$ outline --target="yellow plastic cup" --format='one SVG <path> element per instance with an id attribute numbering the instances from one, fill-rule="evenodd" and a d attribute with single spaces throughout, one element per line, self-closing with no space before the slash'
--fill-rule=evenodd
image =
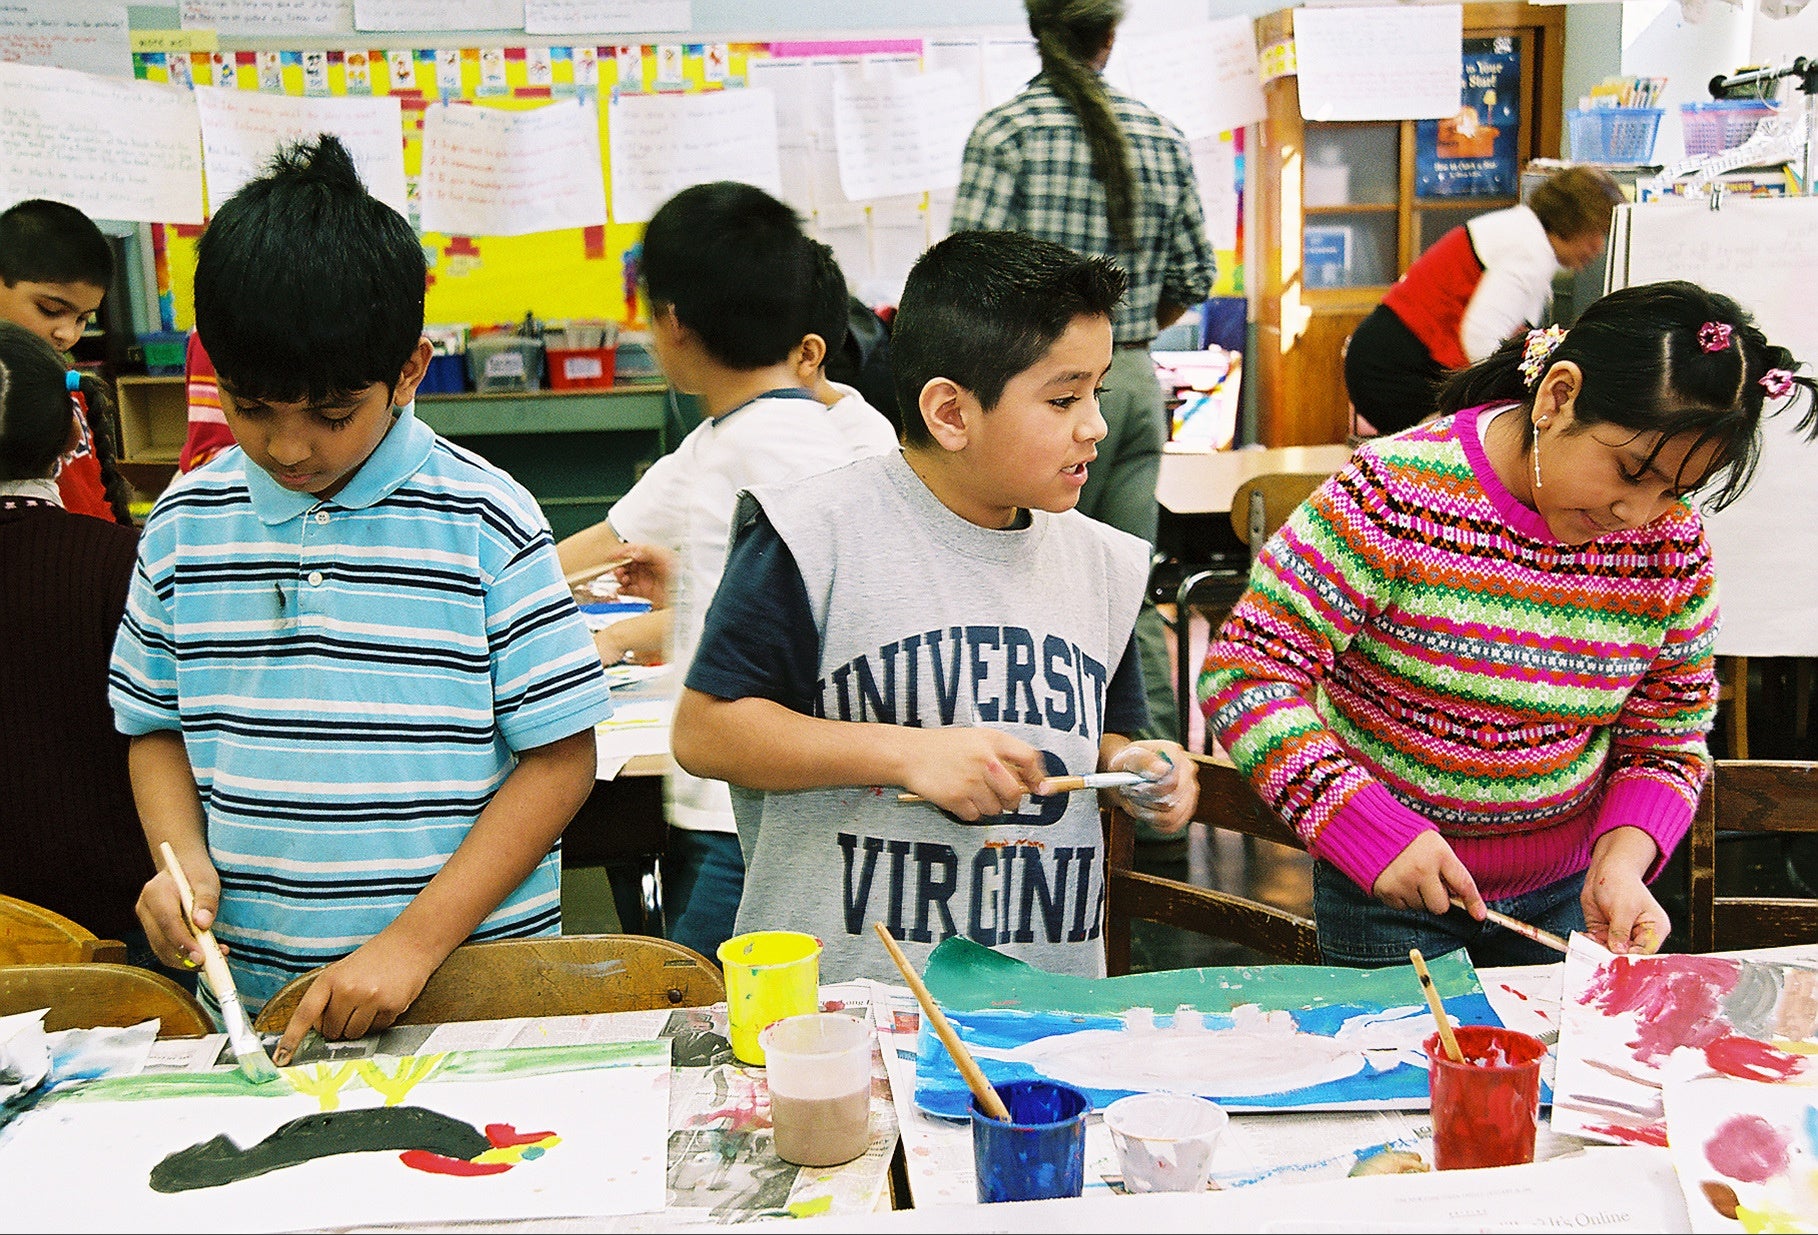
<path id="1" fill-rule="evenodd" d="M 730 1042 L 737 1061 L 762 1067 L 766 1056 L 758 1038 L 763 1029 L 784 1018 L 818 1012 L 819 956 L 823 948 L 819 939 L 809 934 L 787 931 L 759 931 L 739 935 L 725 941 L 717 950 L 726 988 Z"/>

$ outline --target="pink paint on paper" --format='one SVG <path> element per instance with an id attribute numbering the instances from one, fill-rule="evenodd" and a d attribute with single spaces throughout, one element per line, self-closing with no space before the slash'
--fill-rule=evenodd
<path id="1" fill-rule="evenodd" d="M 1666 1129 L 1663 1122 L 1634 1127 L 1610 1124 L 1588 1125 L 1584 1128 L 1585 1135 L 1600 1136 L 1620 1142 L 1650 1145 L 1665 1148 L 1668 1143 Z"/>
<path id="2" fill-rule="evenodd" d="M 1613 1016 L 1634 1011 L 1638 1036 L 1629 1044 L 1637 1060 L 1655 1065 L 1679 1046 L 1705 1048 L 1728 1033 L 1728 1018 L 1723 1014 L 1722 1000 L 1735 986 L 1742 967 L 1737 960 L 1711 956 L 1678 956 L 1667 959 L 1618 956 L 1598 970 L 1580 1000 Z"/>
<path id="3" fill-rule="evenodd" d="M 1726 1035 L 1705 1047 L 1705 1056 L 1711 1067 L 1722 1074 L 1752 1081 L 1783 1081 L 1806 1070 L 1805 1057 L 1787 1052 L 1754 1038 Z"/>
<path id="4" fill-rule="evenodd" d="M 1787 1170 L 1789 1162 L 1789 1135 L 1758 1115 L 1737 1115 L 1725 1121 L 1705 1144 L 1704 1153 L 1709 1164 L 1726 1177 L 1748 1183 L 1763 1183 Z"/>

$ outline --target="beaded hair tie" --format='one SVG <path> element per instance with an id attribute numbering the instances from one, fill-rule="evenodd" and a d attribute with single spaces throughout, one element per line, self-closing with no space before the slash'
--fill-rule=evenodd
<path id="1" fill-rule="evenodd" d="M 1713 353 L 1727 349 L 1731 340 L 1733 328 L 1729 324 L 1711 321 L 1703 324 L 1700 328 L 1697 337 L 1703 353 Z"/>
<path id="2" fill-rule="evenodd" d="M 1794 385 L 1793 375 L 1788 369 L 1768 369 L 1757 381 L 1766 390 L 1771 397 L 1784 398 L 1792 393 Z"/>
<path id="3" fill-rule="evenodd" d="M 1531 329 L 1527 332 L 1522 359 L 1517 365 L 1527 389 L 1534 389 L 1546 371 L 1549 358 L 1567 336 L 1567 330 L 1555 325 L 1540 329 Z"/>

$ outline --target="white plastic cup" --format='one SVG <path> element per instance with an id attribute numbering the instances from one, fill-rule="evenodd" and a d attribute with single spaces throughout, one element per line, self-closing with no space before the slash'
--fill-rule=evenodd
<path id="1" fill-rule="evenodd" d="M 1193 1095 L 1159 1092 L 1128 1095 L 1109 1104 L 1102 1114 L 1119 1159 L 1126 1193 L 1200 1192 L 1206 1189 L 1217 1144 L 1228 1123 L 1228 1112 L 1214 1103 Z"/>
<path id="2" fill-rule="evenodd" d="M 773 1023 L 760 1032 L 770 1098 L 775 1151 L 784 1160 L 802 1166 L 830 1166 L 848 1162 L 864 1153 L 870 1142 L 870 1095 L 872 1075 L 872 1033 L 869 1024 L 846 1014 L 822 1012 L 791 1016 Z"/>

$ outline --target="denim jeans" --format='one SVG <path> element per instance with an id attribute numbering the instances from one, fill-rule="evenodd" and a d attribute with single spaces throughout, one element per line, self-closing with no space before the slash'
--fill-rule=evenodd
<path id="1" fill-rule="evenodd" d="M 746 871 L 738 838 L 735 834 L 669 827 L 668 844 L 662 861 L 665 907 L 669 920 L 667 938 L 697 951 L 718 965 L 716 953 L 720 944 L 733 935 Z"/>
<path id="2" fill-rule="evenodd" d="M 1418 947 L 1428 958 L 1466 947 L 1475 966 L 1549 964 L 1560 959 L 1558 952 L 1490 922 L 1478 923 L 1456 907 L 1445 915 L 1391 908 L 1369 895 L 1333 865 L 1322 860 L 1315 863 L 1313 904 L 1322 959 L 1328 964 L 1352 967 L 1376 967 L 1407 963 L 1410 949 Z M 1585 874 L 1580 872 L 1528 893 L 1486 903 L 1501 913 L 1562 936 L 1586 928 L 1580 897 Z"/>

